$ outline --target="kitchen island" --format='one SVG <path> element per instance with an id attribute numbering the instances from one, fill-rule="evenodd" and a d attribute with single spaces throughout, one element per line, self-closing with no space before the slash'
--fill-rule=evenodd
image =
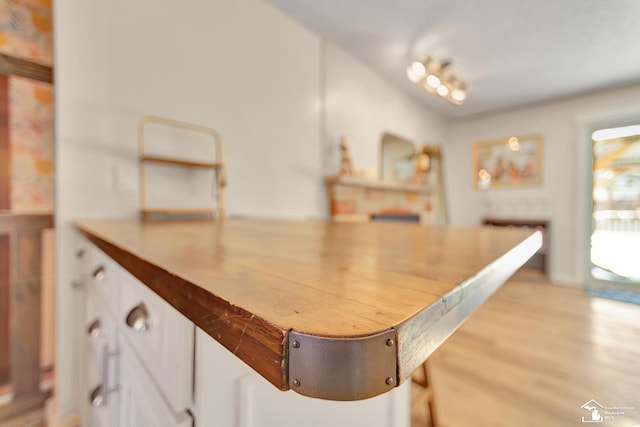
<path id="1" fill-rule="evenodd" d="M 292 389 L 302 394 L 329 400 L 357 400 L 381 394 L 399 385 L 474 311 L 541 247 L 541 233 L 520 230 L 481 228 L 423 227 L 407 224 L 375 223 L 351 224 L 238 219 L 218 221 L 100 221 L 78 222 L 76 226 L 92 243 L 222 345 L 281 390 Z"/>

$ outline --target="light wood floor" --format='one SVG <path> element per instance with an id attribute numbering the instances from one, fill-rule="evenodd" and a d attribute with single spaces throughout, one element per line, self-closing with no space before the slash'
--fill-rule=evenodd
<path id="1" fill-rule="evenodd" d="M 580 407 L 592 398 L 604 406 L 634 406 L 635 410 L 613 420 L 604 420 L 603 426 L 640 426 L 640 306 L 587 296 L 578 288 L 551 284 L 539 279 L 524 279 L 521 275 L 505 285 L 432 355 L 430 362 L 439 427 L 496 426 L 563 426 L 582 425 L 581 416 L 590 419 L 588 412 Z"/>
<path id="2" fill-rule="evenodd" d="M 0 406 L 0 427 L 40 427 L 45 425 L 44 416 L 44 409 L 46 400 L 51 395 L 48 393 L 41 393 L 37 392 L 19 397 L 7 404 Z"/>
<path id="3" fill-rule="evenodd" d="M 611 421 L 606 420 L 602 426 L 640 426 L 640 306 L 587 296 L 578 288 L 550 284 L 542 280 L 515 278 L 505 285 L 432 355 L 430 362 L 439 427 L 497 426 L 522 427 L 589 425 L 579 422 L 589 414 L 580 407 L 592 398 L 605 406 L 632 406 L 636 409 Z M 37 411 L 12 422 L 19 424 L 0 424 L 9 426 L 38 425 Z M 413 426 L 417 427 L 420 414 L 415 414 Z"/>

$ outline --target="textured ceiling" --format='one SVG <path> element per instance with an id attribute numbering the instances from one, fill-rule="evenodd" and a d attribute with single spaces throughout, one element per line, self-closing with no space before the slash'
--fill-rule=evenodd
<path id="1" fill-rule="evenodd" d="M 462 117 L 640 82 L 640 0 L 562 0 L 558 1 L 492 0 L 268 0 L 273 4 L 309 28 L 366 63 L 392 82 L 438 113 L 448 117 Z M 452 61 L 452 68 L 467 82 L 468 98 L 463 106 L 455 107 L 409 83 L 405 75 L 405 68 L 413 59 L 429 55 Z"/>

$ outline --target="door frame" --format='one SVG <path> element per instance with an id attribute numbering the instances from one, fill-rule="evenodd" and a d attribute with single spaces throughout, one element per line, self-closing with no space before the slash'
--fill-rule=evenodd
<path id="1" fill-rule="evenodd" d="M 591 276 L 591 246 L 590 241 L 592 233 L 592 214 L 593 144 L 592 135 L 596 130 L 636 125 L 640 125 L 640 108 L 636 107 L 628 110 L 611 113 L 607 113 L 586 117 L 576 120 L 577 128 L 577 180 L 578 202 L 577 216 L 578 228 L 576 247 L 578 253 L 576 270 L 578 274 L 580 282 L 584 284 L 584 288 L 595 289 L 620 290 L 626 291 L 637 290 L 637 286 L 629 284 L 597 279 Z"/>

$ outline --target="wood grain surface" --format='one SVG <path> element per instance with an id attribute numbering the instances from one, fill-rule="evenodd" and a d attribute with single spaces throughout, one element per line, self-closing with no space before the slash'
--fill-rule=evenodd
<path id="1" fill-rule="evenodd" d="M 9 313 L 10 301 L 10 243 L 9 236 L 5 234 L 0 234 L 0 343 L 4 343 L 0 347 L 0 386 L 9 383 L 10 363 L 10 317 Z"/>
<path id="2" fill-rule="evenodd" d="M 144 155 L 139 158 L 140 162 L 151 162 L 170 165 L 199 168 L 220 168 L 223 166 L 221 163 L 211 162 L 205 162 L 182 159 L 164 157 L 160 156 Z"/>
<path id="3" fill-rule="evenodd" d="M 79 221 L 75 226 L 102 250 L 213 337 L 281 389 L 288 388 L 286 359 L 287 335 L 290 330 L 312 335 L 344 338 L 370 335 L 404 325 L 417 326 L 411 320 L 430 307 L 443 303 L 443 296 L 459 293 L 453 300 L 462 301 L 463 287 L 468 291 L 491 275 L 478 274 L 497 265 L 501 271 L 513 273 L 540 246 L 539 233 L 521 230 L 481 228 L 428 228 L 412 224 L 378 223 L 348 224 L 321 222 L 299 222 L 268 220 L 181 221 L 131 221 Z M 501 263 L 504 258 L 510 260 L 505 270 Z"/>
<path id="4" fill-rule="evenodd" d="M 41 276 L 42 234 L 43 230 L 53 227 L 53 215 L 25 214 L 12 214 L 6 211 L 0 211 L 0 276 L 0 308 L 9 306 L 6 311 L 0 310 L 0 338 L 6 337 L 0 351 L 0 381 L 8 369 L 9 380 L 13 386 L 13 392 L 16 397 L 39 393 L 40 371 L 40 355 Z M 9 361 L 8 367 L 5 360 L 8 354 Z M 9 328 L 7 336 L 7 321 Z"/>
<path id="5" fill-rule="evenodd" d="M 543 277 L 518 273 L 485 304 L 429 358 L 434 396 L 440 427 L 490 426 L 495 427 L 558 427 L 588 425 L 581 422 L 582 417 L 589 419 L 589 412 L 580 407 L 593 398 L 604 406 L 628 406 L 636 409 L 594 425 L 613 426 L 640 426 L 640 322 L 640 305 L 587 296 L 580 287 L 551 284 Z M 427 427 L 424 423 L 415 422 L 412 427 Z"/>
<path id="6" fill-rule="evenodd" d="M 11 183 L 11 155 L 9 135 L 9 77 L 0 73 L 0 209 L 7 210 L 11 208 L 11 199 L 10 195 Z"/>

